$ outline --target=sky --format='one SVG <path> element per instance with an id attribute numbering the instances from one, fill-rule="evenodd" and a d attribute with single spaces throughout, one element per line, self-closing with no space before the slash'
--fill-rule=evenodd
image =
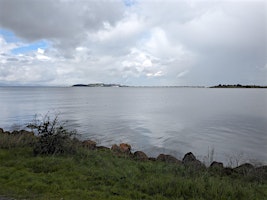
<path id="1" fill-rule="evenodd" d="M 94 83 L 114 83 L 135 86 L 208 86 L 222 84 L 244 84 L 267 85 L 267 0 L 261 0 L 102 0 L 0 0 L 0 85 L 31 85 L 68 86 L 81 83 L 85 84 Z"/>

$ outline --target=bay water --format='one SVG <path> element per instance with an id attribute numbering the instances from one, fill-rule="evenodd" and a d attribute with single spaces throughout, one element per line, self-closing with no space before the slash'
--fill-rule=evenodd
<path id="1" fill-rule="evenodd" d="M 0 127 L 9 130 L 22 128 L 34 119 L 35 114 L 42 115 L 60 113 L 59 119 L 65 122 L 69 129 L 76 129 L 82 139 L 91 139 L 97 141 L 99 145 L 110 147 L 112 144 L 125 142 L 131 144 L 133 151 L 141 150 L 150 156 L 156 157 L 160 153 L 170 154 L 180 159 L 188 152 L 193 152 L 201 161 L 212 158 L 230 165 L 233 161 L 244 162 L 259 162 L 267 165 L 267 90 L 263 89 L 191 88 L 156 88 L 127 87 L 119 88 L 111 87 L 107 88 L 101 87 L 0 87 Z"/>

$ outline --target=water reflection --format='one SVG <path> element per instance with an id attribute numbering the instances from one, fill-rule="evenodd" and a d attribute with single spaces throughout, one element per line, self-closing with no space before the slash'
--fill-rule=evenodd
<path id="1" fill-rule="evenodd" d="M 82 138 L 96 139 L 100 145 L 110 146 L 115 143 L 128 142 L 136 149 L 145 151 L 149 156 L 156 156 L 160 153 L 167 153 L 181 158 L 185 152 L 191 151 L 195 154 L 201 156 L 207 155 L 208 149 L 214 148 L 216 160 L 226 160 L 225 155 L 242 152 L 252 158 L 267 162 L 267 133 L 266 90 L 241 90 L 237 89 L 233 90 L 165 88 L 41 88 L 1 87 L 0 92 L 0 105 L 2 109 L 0 118 L 1 126 L 6 129 L 18 124 L 22 125 L 32 120 L 35 114 L 41 114 L 45 115 L 48 111 L 61 113 L 60 117 L 64 122 L 66 119 L 69 128 L 74 128 L 80 133 Z"/>

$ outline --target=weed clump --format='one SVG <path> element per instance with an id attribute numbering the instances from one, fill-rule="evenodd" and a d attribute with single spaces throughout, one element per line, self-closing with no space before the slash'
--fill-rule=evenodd
<path id="1" fill-rule="evenodd" d="M 76 149 L 75 146 L 75 141 L 73 136 L 77 135 L 76 131 L 70 131 L 65 128 L 63 123 L 59 121 L 59 115 L 55 115 L 54 117 L 50 117 L 47 113 L 45 116 L 41 118 L 41 119 L 36 116 L 34 120 L 29 124 L 26 126 L 34 131 L 38 138 L 37 142 L 35 144 L 33 149 L 34 155 L 55 155 L 67 153 L 74 153 Z"/>

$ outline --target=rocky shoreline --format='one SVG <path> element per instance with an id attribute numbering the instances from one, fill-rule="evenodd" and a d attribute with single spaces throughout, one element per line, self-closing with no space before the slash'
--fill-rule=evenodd
<path id="1" fill-rule="evenodd" d="M 85 147 L 91 150 L 96 150 L 101 149 L 109 150 L 113 152 L 119 156 L 127 156 L 130 158 L 140 161 L 159 161 L 163 162 L 176 164 L 185 166 L 197 171 L 200 170 L 208 170 L 219 174 L 228 176 L 233 174 L 237 174 L 246 176 L 249 175 L 253 176 L 258 175 L 264 176 L 261 178 L 267 178 L 267 165 L 256 167 L 250 163 L 245 163 L 233 168 L 229 167 L 225 167 L 222 162 L 213 161 L 208 167 L 203 163 L 195 157 L 195 156 L 191 151 L 185 154 L 182 160 L 179 160 L 175 157 L 171 155 L 165 154 L 160 154 L 156 157 L 148 157 L 144 152 L 140 151 L 131 152 L 131 145 L 124 143 L 118 144 L 120 145 L 115 144 L 110 148 L 102 146 L 97 146 L 95 141 L 89 140 L 84 140 L 82 143 L 84 147 Z"/>
<path id="2" fill-rule="evenodd" d="M 213 161 L 209 166 L 205 166 L 205 164 L 198 160 L 192 152 L 189 152 L 185 154 L 182 160 L 180 160 L 175 157 L 171 155 L 165 154 L 160 154 L 156 157 L 148 157 L 145 153 L 141 151 L 137 151 L 133 152 L 130 144 L 124 143 L 118 144 L 120 145 L 115 144 L 111 146 L 111 148 L 103 146 L 98 146 L 96 142 L 92 140 L 86 140 L 80 141 L 82 140 L 75 139 L 78 144 L 84 148 L 94 151 L 100 150 L 101 151 L 111 151 L 115 156 L 125 157 L 139 161 L 146 162 L 154 162 L 156 161 L 169 163 L 184 166 L 194 170 L 195 171 L 208 170 L 223 176 L 224 175 L 229 176 L 233 174 L 237 174 L 247 176 L 260 176 L 264 179 L 267 179 L 267 165 L 264 165 L 256 167 L 250 163 L 245 163 L 233 168 L 231 167 L 225 167 L 222 162 Z M 35 138 L 39 138 L 33 132 L 25 130 L 14 131 L 10 132 L 9 131 L 5 131 L 0 127 L 0 134 L 7 135 L 17 135 Z"/>

